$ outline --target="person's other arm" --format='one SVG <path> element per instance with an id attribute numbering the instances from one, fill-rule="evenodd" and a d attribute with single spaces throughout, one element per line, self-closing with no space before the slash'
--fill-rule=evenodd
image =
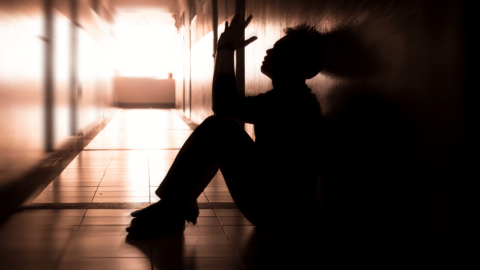
<path id="1" fill-rule="evenodd" d="M 233 19 L 229 28 L 227 21 L 225 25 L 225 31 L 221 36 L 218 43 L 218 49 L 215 62 L 214 76 L 212 86 L 212 109 L 215 114 L 228 116 L 249 122 L 244 112 L 246 109 L 242 101 L 246 98 L 239 96 L 235 77 L 234 64 L 234 55 L 235 49 L 244 47 L 258 38 L 253 37 L 246 41 L 243 41 L 242 37 L 242 33 L 253 17 L 251 15 L 246 22 L 242 22 L 237 14 Z"/>
<path id="2" fill-rule="evenodd" d="M 234 65 L 234 47 L 233 43 L 228 43 L 222 42 L 223 34 L 221 35 L 215 62 L 214 74 L 212 86 L 212 108 L 216 115 L 225 115 L 228 111 L 228 104 L 238 103 L 241 97 L 238 93 L 235 76 Z"/>

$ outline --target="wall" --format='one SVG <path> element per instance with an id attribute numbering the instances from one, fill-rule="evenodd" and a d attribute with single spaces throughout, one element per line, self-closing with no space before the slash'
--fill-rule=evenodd
<path id="1" fill-rule="evenodd" d="M 455 1 L 328 1 L 246 0 L 246 14 L 255 16 L 245 32 L 246 37 L 256 35 L 259 39 L 245 49 L 245 90 L 247 97 L 266 92 L 272 88 L 270 80 L 259 71 L 266 51 L 283 35 L 283 29 L 304 22 L 316 26 L 325 38 L 324 54 L 326 63 L 324 71 L 307 82 L 321 105 L 323 114 L 328 125 L 328 131 L 323 141 L 325 147 L 322 164 L 326 204 L 333 209 L 339 228 L 362 220 L 364 225 L 355 227 L 357 233 L 363 230 L 376 234 L 401 227 L 410 232 L 418 229 L 430 235 L 447 236 L 451 234 L 455 204 L 459 195 L 456 186 L 464 113 L 463 81 L 462 74 L 464 65 L 461 2 Z M 197 36 L 191 51 L 192 71 L 192 104 L 191 119 L 198 124 L 211 114 L 211 93 L 212 63 L 209 59 L 211 52 L 209 41 L 211 37 L 208 30 Z M 216 1 L 218 8 L 219 37 L 225 19 L 229 18 L 235 1 Z M 201 23 L 208 24 L 199 14 L 199 7 L 206 1 L 197 1 L 197 14 L 196 29 L 202 29 Z M 254 138 L 253 126 L 247 125 L 246 130 Z"/>
<path id="2" fill-rule="evenodd" d="M 159 106 L 163 106 L 174 107 L 175 101 L 175 81 L 172 79 L 160 79 L 142 78 L 120 77 L 114 77 L 114 89 L 117 103 L 124 106 L 133 105 L 141 106 L 143 104 L 150 107 Z"/>
<path id="3" fill-rule="evenodd" d="M 19 1 L 0 1 L 0 127 L 0 188 L 21 176 L 25 170 L 33 167 L 43 155 L 45 147 L 44 142 L 44 80 L 44 52 L 46 40 L 45 38 L 43 1 L 38 0 L 32 1 L 21 0 Z"/>
<path id="4" fill-rule="evenodd" d="M 92 2 L 81 0 L 19 0 L 17 1 L 0 1 L 0 139 L 0 192 L 10 185 L 17 184 L 32 170 L 36 168 L 49 154 L 63 150 L 69 147 L 77 137 L 82 137 L 112 113 L 112 89 L 111 76 L 113 70 L 109 64 L 107 48 L 109 34 L 108 1 L 99 1 L 98 11 L 103 14 L 101 18 L 90 6 Z"/>
<path id="5" fill-rule="evenodd" d="M 325 70 L 307 83 L 317 96 L 329 126 L 325 144 L 326 148 L 325 159 L 328 164 L 324 171 L 329 189 L 328 200 L 344 214 L 350 213 L 350 222 L 358 218 L 375 220 L 379 227 L 390 228 L 396 224 L 411 226 L 408 222 L 419 222 L 423 230 L 435 235 L 449 235 L 453 219 L 453 208 L 455 196 L 454 176 L 457 169 L 463 115 L 462 98 L 462 68 L 463 64 L 460 7 L 457 1 L 447 1 L 440 3 L 429 1 L 299 1 L 294 4 L 289 1 L 246 1 L 246 14 L 254 14 L 254 19 L 246 33 L 256 31 L 260 39 L 246 49 L 246 94 L 253 95 L 270 90 L 269 80 L 258 72 L 265 53 L 282 34 L 282 29 L 304 22 L 314 25 L 326 36 L 326 46 L 324 51 L 327 62 Z M 388 213 L 379 220 L 380 213 Z"/>

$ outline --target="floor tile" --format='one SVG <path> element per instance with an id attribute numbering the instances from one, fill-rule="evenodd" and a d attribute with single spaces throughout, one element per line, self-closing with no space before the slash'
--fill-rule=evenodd
<path id="1" fill-rule="evenodd" d="M 255 230 L 255 226 L 223 226 L 224 229 L 227 235 L 242 234 L 250 234 L 254 232 Z"/>
<path id="2" fill-rule="evenodd" d="M 56 178 L 54 181 L 54 183 L 75 183 L 90 182 L 94 182 L 98 183 L 102 178 L 103 177 L 89 177 L 81 178 L 71 177 L 69 178 L 66 177 L 62 178 Z"/>
<path id="3" fill-rule="evenodd" d="M 236 225 L 245 226 L 245 225 L 249 226 L 253 225 L 243 216 L 236 216 L 232 217 L 224 216 L 223 217 L 219 217 L 219 218 L 221 225 L 225 226 Z"/>
<path id="4" fill-rule="evenodd" d="M 206 196 L 223 197 L 231 197 L 231 195 L 229 191 L 221 192 L 212 192 L 206 191 L 204 192 Z"/>
<path id="5" fill-rule="evenodd" d="M 149 191 L 149 189 L 148 185 L 146 186 L 99 186 L 97 192 L 110 191 Z"/>
<path id="6" fill-rule="evenodd" d="M 74 197 L 82 196 L 86 196 L 93 197 L 95 193 L 95 191 L 51 191 L 45 190 L 47 191 L 43 191 L 39 196 L 40 197 L 55 197 L 76 196 Z"/>
<path id="7" fill-rule="evenodd" d="M 94 226 L 80 226 L 78 229 L 78 234 L 92 235 L 93 234 L 100 234 L 104 235 L 111 234 L 122 235 L 125 237 L 129 234 L 126 232 L 126 228 L 130 226 L 123 225 L 119 226 L 98 226 L 92 225 Z"/>
<path id="8" fill-rule="evenodd" d="M 148 182 L 149 180 L 148 174 L 139 175 L 131 174 L 133 175 L 127 174 L 120 174 L 116 175 L 108 174 L 110 175 L 106 175 L 102 178 L 102 182 L 110 181 L 114 182 L 119 181 L 136 181 L 134 182 L 144 181 Z"/>
<path id="9" fill-rule="evenodd" d="M 91 202 L 93 197 L 91 196 L 67 196 L 61 197 L 52 196 L 48 197 L 40 197 L 34 200 L 32 203 L 87 203 Z"/>
<path id="10" fill-rule="evenodd" d="M 197 219 L 197 225 L 220 225 L 219 221 L 217 217 L 203 217 L 199 216 Z"/>
<path id="11" fill-rule="evenodd" d="M 202 245 L 200 246 L 209 245 L 225 245 L 229 246 L 231 245 L 229 239 L 223 234 L 210 234 L 212 235 L 203 234 L 197 235 L 191 234 L 189 235 L 185 235 L 184 238 L 184 244 L 187 245 Z"/>
<path id="12" fill-rule="evenodd" d="M 243 270 L 241 262 L 236 258 L 190 258 L 178 257 L 172 256 L 174 257 L 168 258 L 153 257 L 154 266 L 154 270 L 169 270 L 173 269 L 177 270 Z"/>
<path id="13" fill-rule="evenodd" d="M 62 179 L 63 178 L 100 178 L 104 175 L 104 171 L 90 171 L 78 170 L 77 172 L 65 171 L 60 174 L 58 178 Z"/>
<path id="14" fill-rule="evenodd" d="M 120 234 L 77 233 L 70 241 L 65 251 L 64 256 L 66 258 L 95 257 L 113 257 L 117 258 L 128 257 L 150 257 L 150 252 L 151 248 L 150 244 L 150 240 L 144 239 L 130 239 L 127 242 L 127 236 Z M 90 227 L 88 226 L 80 226 L 83 227 Z"/>
<path id="15" fill-rule="evenodd" d="M 138 202 L 150 202 L 150 197 L 148 196 L 141 196 L 135 197 L 125 196 L 121 197 L 117 196 L 107 197 L 99 196 L 95 196 L 92 202 Z"/>
<path id="16" fill-rule="evenodd" d="M 18 263 L 18 268 L 12 269 L 38 269 L 35 264 L 30 266 L 33 268 L 22 268 L 30 265 L 25 262 L 34 262 L 40 265 L 47 265 L 51 262 L 54 262 L 60 258 L 62 251 L 67 245 L 69 239 L 74 235 L 79 226 L 14 226 L 16 227 L 3 227 L 0 231 L 0 255 L 1 269 L 7 269 L 7 265 L 11 266 L 13 264 Z"/>
<path id="17" fill-rule="evenodd" d="M 243 214 L 240 210 L 236 209 L 214 209 L 215 212 L 217 216 L 221 217 L 226 216 L 243 216 Z"/>
<path id="18" fill-rule="evenodd" d="M 64 258 L 60 260 L 60 261 L 56 269 L 61 270 L 123 270 L 129 270 L 133 269 L 138 270 L 151 270 L 151 260 L 148 258 Z"/>
<path id="19" fill-rule="evenodd" d="M 82 216 L 86 213 L 86 209 L 34 209 L 36 210 L 30 209 L 26 209 L 28 210 L 23 210 L 20 214 L 20 216 L 27 216 L 31 217 L 42 216 L 66 217 L 68 216 L 73 217 Z"/>
<path id="20" fill-rule="evenodd" d="M 124 181 L 101 181 L 99 185 L 100 187 L 104 187 L 108 186 L 113 187 L 130 187 L 143 186 L 147 187 L 149 186 L 149 182 L 147 181 Z"/>
<path id="21" fill-rule="evenodd" d="M 199 216 L 212 216 L 212 217 L 216 216 L 216 215 L 213 209 L 200 209 L 199 208 L 200 212 Z"/>
<path id="22" fill-rule="evenodd" d="M 88 172 L 103 172 L 107 171 L 103 168 L 67 168 L 61 173 L 71 173 Z"/>
<path id="23" fill-rule="evenodd" d="M 188 224 L 184 232 L 185 235 L 192 234 L 225 234 L 224 230 L 223 230 L 222 226 L 206 225 L 194 225 Z"/>
<path id="24" fill-rule="evenodd" d="M 221 245 L 217 246 L 213 245 L 204 246 L 194 245 L 191 246 L 187 245 L 177 248 L 171 248 L 168 246 L 159 246 L 153 245 L 153 257 L 166 257 L 179 256 L 184 257 L 207 258 L 237 258 L 237 254 L 232 246 L 228 245 Z"/>
<path id="25" fill-rule="evenodd" d="M 234 202 L 233 198 L 231 197 L 219 197 L 211 196 L 207 196 L 209 202 Z"/>
<path id="26" fill-rule="evenodd" d="M 144 196 L 149 196 L 149 192 L 145 190 L 143 191 L 99 191 L 95 193 L 95 196 L 105 196 L 110 197 L 115 196 L 122 197 L 129 196 L 133 197 Z"/>
<path id="27" fill-rule="evenodd" d="M 123 217 L 113 216 L 102 217 L 96 216 L 85 216 L 81 224 L 82 226 L 91 225 L 130 225 L 130 223 L 133 218 L 134 217 L 128 216 L 121 216 Z"/>
<path id="28" fill-rule="evenodd" d="M 44 191 L 67 191 L 65 192 L 71 191 L 76 192 L 87 191 L 91 191 L 95 192 L 97 189 L 97 187 L 96 186 L 88 187 L 67 186 L 53 186 L 51 185 L 44 189 Z"/>
<path id="29" fill-rule="evenodd" d="M 130 213 L 139 209 L 88 209 L 86 212 L 85 217 L 130 217 Z"/>
<path id="30" fill-rule="evenodd" d="M 66 182 L 59 182 L 55 181 L 51 183 L 48 187 L 74 187 L 78 186 L 79 187 L 83 186 L 88 187 L 88 186 L 93 187 L 99 186 L 100 180 L 95 180 L 97 181 L 84 181 Z"/>
<path id="31" fill-rule="evenodd" d="M 19 215 L 9 219 L 9 221 L 3 226 L 21 226 L 25 225 L 32 226 L 63 226 L 80 225 L 82 220 L 83 216 L 29 216 Z"/>
<path id="32" fill-rule="evenodd" d="M 208 186 L 205 188 L 205 192 L 229 192 L 228 187 L 224 186 L 219 187 L 215 186 Z"/>

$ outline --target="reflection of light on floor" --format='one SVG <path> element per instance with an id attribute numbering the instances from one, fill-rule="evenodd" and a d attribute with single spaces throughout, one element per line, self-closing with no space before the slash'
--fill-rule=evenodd
<path id="1" fill-rule="evenodd" d="M 189 126 L 184 123 L 178 115 L 171 110 L 162 110 L 148 109 L 146 110 L 124 110 L 113 118 L 110 122 L 90 143 L 69 165 L 34 201 L 34 203 L 71 203 L 152 202 L 158 201 L 155 191 L 164 179 L 180 148 L 188 138 L 192 132 Z M 200 202 L 233 202 L 221 172 L 218 172 L 204 192 L 196 201 Z"/>
<path id="2" fill-rule="evenodd" d="M 131 77 L 153 77 L 163 79 L 168 78 L 168 73 L 173 71 L 174 65 L 174 44 L 176 32 L 175 26 L 171 25 L 131 25 L 119 23 L 115 27 L 115 32 L 117 44 L 116 52 L 117 62 L 116 66 L 119 72 L 118 76 Z"/>

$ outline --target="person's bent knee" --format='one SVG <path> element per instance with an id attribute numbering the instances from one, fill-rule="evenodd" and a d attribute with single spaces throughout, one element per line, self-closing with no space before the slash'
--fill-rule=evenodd
<path id="1" fill-rule="evenodd" d="M 232 128 L 238 128 L 240 127 L 235 121 L 224 116 L 221 116 L 213 115 L 208 117 L 203 121 L 199 127 L 201 126 L 210 130 L 219 131 Z"/>

